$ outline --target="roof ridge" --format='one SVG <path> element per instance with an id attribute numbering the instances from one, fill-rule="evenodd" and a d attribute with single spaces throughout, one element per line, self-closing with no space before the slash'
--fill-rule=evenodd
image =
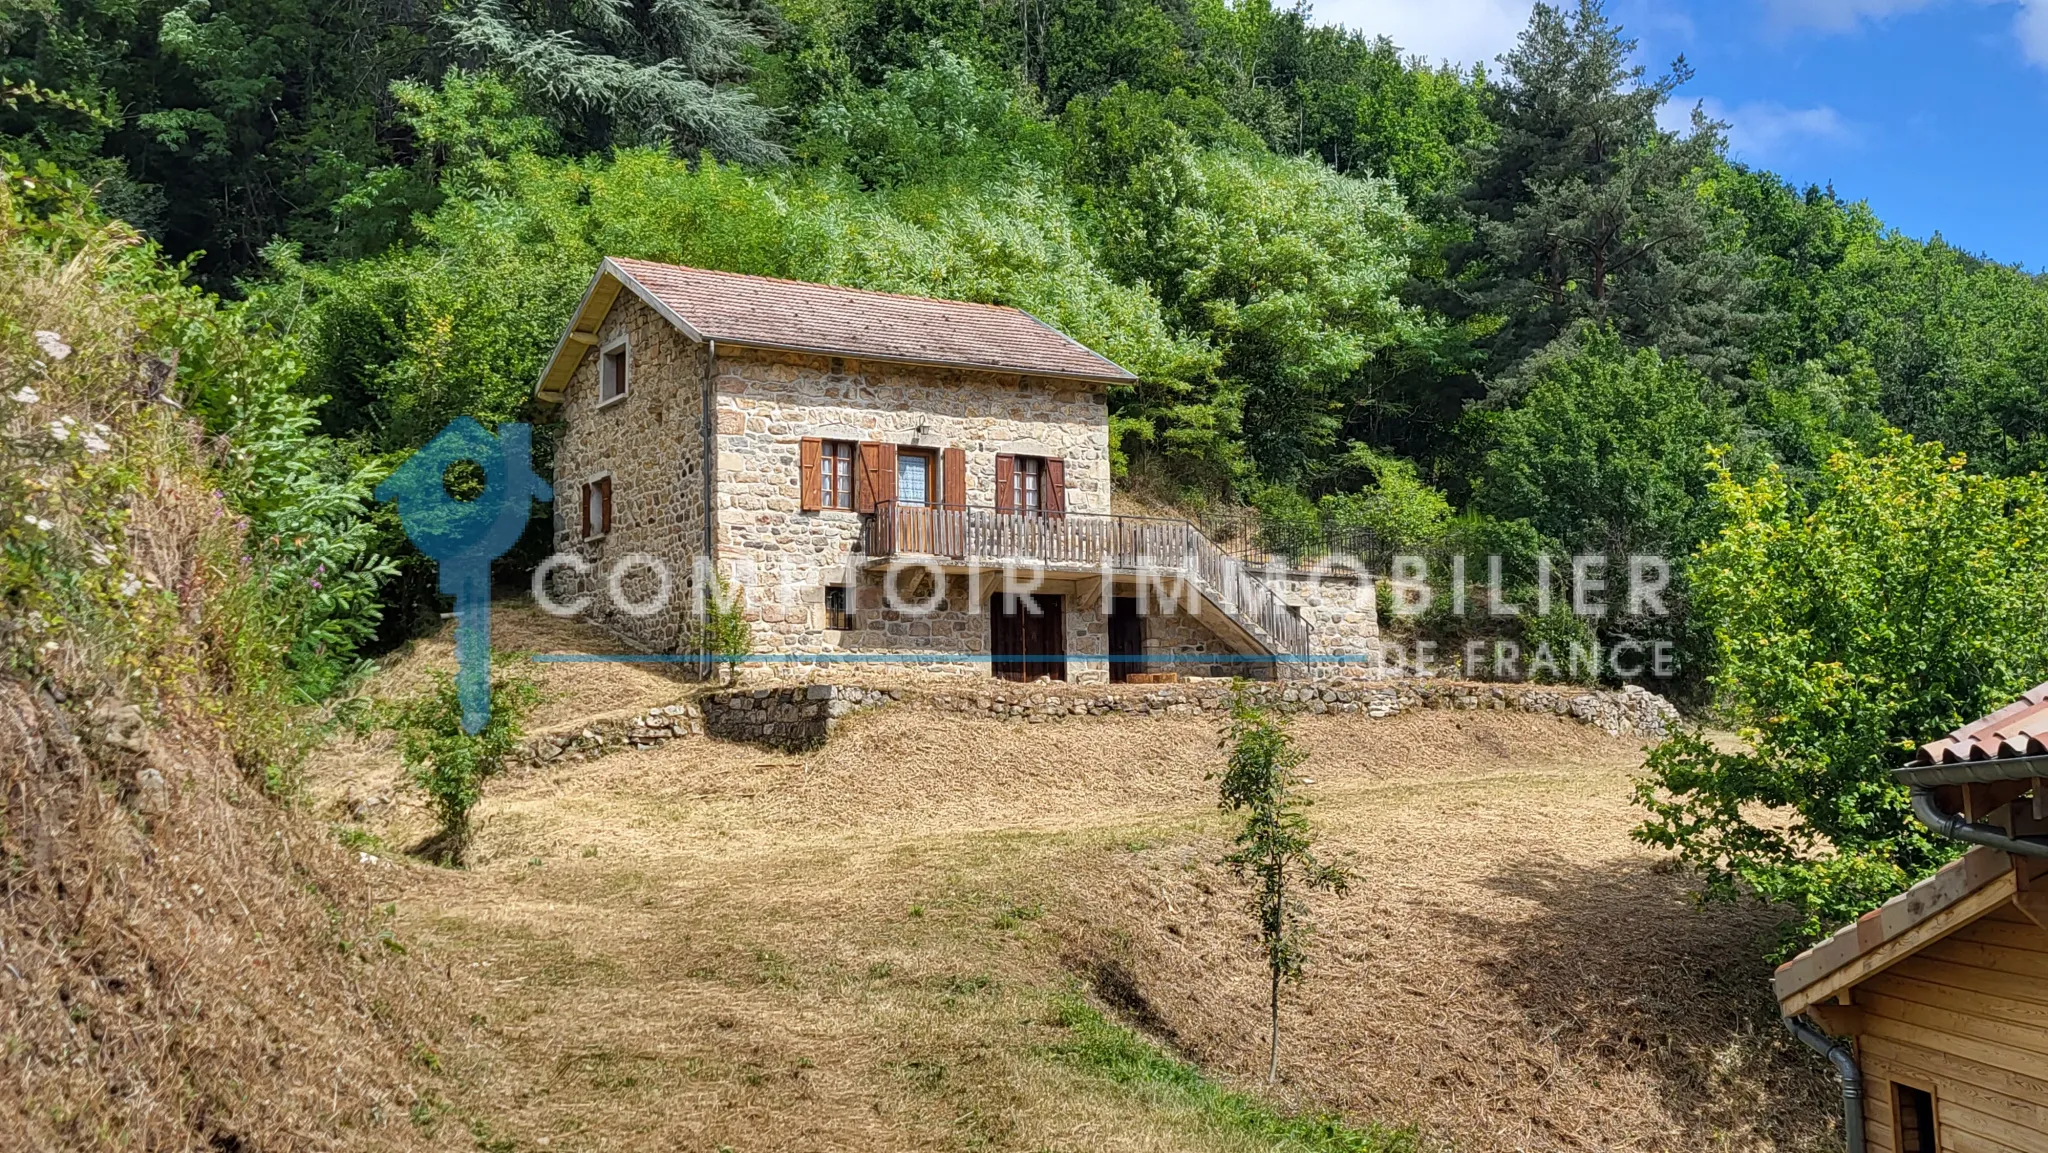
<path id="1" fill-rule="evenodd" d="M 629 257 L 606 257 L 616 263 L 628 263 L 687 272 L 789 285 L 804 288 L 827 288 L 864 295 L 927 303 L 961 305 L 1024 315 L 1068 340 L 1075 339 L 1020 306 L 962 299 L 865 288 L 822 281 L 811 281 L 778 276 L 738 272 Z"/>

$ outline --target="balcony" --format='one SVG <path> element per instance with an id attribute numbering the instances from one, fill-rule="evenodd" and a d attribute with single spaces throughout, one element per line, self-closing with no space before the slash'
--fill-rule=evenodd
<path id="1" fill-rule="evenodd" d="M 927 558 L 949 567 L 977 568 L 1023 565 L 1049 571 L 1186 579 L 1205 600 L 1269 655 L 1285 655 L 1303 667 L 1284 670 L 1293 676 L 1306 674 L 1311 641 L 1310 628 L 1269 585 L 1254 576 L 1247 565 L 1224 552 L 1190 522 L 1181 519 L 1069 512 L 1021 513 L 985 507 L 936 507 L 884 501 L 864 520 L 864 552 L 873 562 L 905 557 Z"/>

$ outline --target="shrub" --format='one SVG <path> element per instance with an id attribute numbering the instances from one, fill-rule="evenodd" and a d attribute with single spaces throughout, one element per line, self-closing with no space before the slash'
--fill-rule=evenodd
<path id="1" fill-rule="evenodd" d="M 533 681 L 514 675 L 494 677 L 491 686 L 491 714 L 486 726 L 473 735 L 463 731 L 461 702 L 454 678 L 441 672 L 430 690 L 398 705 L 392 724 L 399 734 L 401 751 L 411 784 L 422 792 L 440 825 L 436 834 L 418 848 L 425 855 L 452 865 L 460 863 L 471 833 L 470 814 L 481 798 L 482 782 L 500 772 L 522 736 L 524 719 L 539 700 L 539 688 Z"/>

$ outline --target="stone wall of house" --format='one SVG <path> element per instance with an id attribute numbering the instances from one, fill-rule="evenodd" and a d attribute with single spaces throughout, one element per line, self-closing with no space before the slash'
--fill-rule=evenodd
<path id="1" fill-rule="evenodd" d="M 886 572 L 855 569 L 862 518 L 850 510 L 801 511 L 799 449 L 803 437 L 965 450 L 969 506 L 993 506 L 995 458 L 998 452 L 1056 457 L 1066 461 L 1066 506 L 1074 512 L 1109 512 L 1110 476 L 1106 393 L 1100 385 L 1021 376 L 735 349 L 718 355 L 716 499 L 721 565 L 744 589 L 757 652 L 775 654 L 853 652 L 939 658 L 960 655 L 959 668 L 988 669 L 987 599 L 1002 587 L 991 577 L 970 588 L 967 577 L 907 567 L 895 578 L 900 600 L 935 605 L 931 613 L 905 612 L 888 606 Z M 1070 675 L 1105 672 L 1106 632 L 1098 612 L 1078 607 L 1074 582 L 1047 582 L 1044 592 L 1065 594 Z M 856 629 L 827 629 L 825 589 L 830 584 L 852 588 Z"/>
<path id="2" fill-rule="evenodd" d="M 1383 651 L 1378 625 L 1374 583 L 1368 574 L 1343 571 L 1327 573 L 1291 571 L 1259 573 L 1261 579 L 1279 590 L 1310 626 L 1315 657 L 1337 659 L 1316 661 L 1317 674 L 1357 677 L 1383 677 L 1386 671 L 1381 665 Z"/>
<path id="3" fill-rule="evenodd" d="M 694 616 L 696 574 L 704 540 L 704 364 L 702 347 L 690 341 L 630 290 L 622 291 L 565 389 L 559 416 L 566 428 L 554 452 L 555 548 L 588 566 L 587 572 L 557 564 L 548 579 L 550 597 L 559 604 L 583 604 L 578 614 L 644 651 L 675 652 Z M 595 541 L 582 539 L 582 484 L 606 474 L 611 476 L 613 504 L 612 532 Z M 599 405 L 599 353 L 621 335 L 627 339 L 628 387 L 624 397 Z M 659 572 L 668 573 L 669 595 L 661 606 Z M 653 557 L 657 565 L 628 558 Z"/>

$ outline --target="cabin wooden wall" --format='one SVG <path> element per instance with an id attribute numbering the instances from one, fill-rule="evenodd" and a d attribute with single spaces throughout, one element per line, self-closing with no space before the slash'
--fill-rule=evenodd
<path id="1" fill-rule="evenodd" d="M 1941 1153 L 2041 1153 L 2048 1150 L 2048 932 L 2007 904 L 1854 988 L 1859 1054 L 1865 1078 L 1867 1131 L 1870 1153 L 1896 1153 L 1891 1085 L 1896 1082 L 1933 1092 Z"/>

